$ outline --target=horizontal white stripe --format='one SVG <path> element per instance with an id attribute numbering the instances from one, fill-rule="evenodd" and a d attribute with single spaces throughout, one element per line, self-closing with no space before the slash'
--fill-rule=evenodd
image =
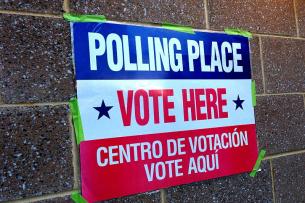
<path id="1" fill-rule="evenodd" d="M 126 136 L 167 132 L 228 126 L 247 124 L 254 124 L 254 110 L 252 105 L 251 80 L 135 80 L 77 80 L 77 86 L 78 98 L 84 132 L 85 140 L 90 140 Z M 123 125 L 117 95 L 117 90 L 124 90 L 125 104 L 127 101 L 127 90 L 137 90 L 140 89 L 174 89 L 174 96 L 168 99 L 175 102 L 175 108 L 169 111 L 176 116 L 176 123 L 166 123 L 154 124 L 153 120 L 152 99 L 150 99 L 150 118 L 149 123 L 145 126 L 140 126 L 136 123 L 134 113 L 134 104 L 132 113 L 131 126 L 126 127 Z M 229 117 L 224 119 L 216 119 L 184 122 L 181 89 L 190 89 L 192 88 L 226 88 L 227 93 L 224 97 L 227 101 L 227 106 L 223 109 L 229 113 Z M 110 119 L 104 116 L 97 121 L 99 112 L 92 107 L 100 107 L 103 99 L 107 106 L 115 106 L 109 111 Z M 240 109 L 235 110 L 235 104 L 232 100 L 236 100 L 239 94 L 241 100 L 245 100 L 242 105 L 244 110 Z M 163 111 L 161 97 L 159 100 L 160 121 L 162 122 L 163 118 L 161 114 Z"/>

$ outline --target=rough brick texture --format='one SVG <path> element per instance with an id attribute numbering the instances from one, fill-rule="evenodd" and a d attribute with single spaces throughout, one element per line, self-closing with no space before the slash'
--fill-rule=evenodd
<path id="1" fill-rule="evenodd" d="M 0 9 L 3 10 L 10 10 L 28 12 L 43 13 L 58 14 L 62 12 L 62 6 L 63 0 L 50 1 L 46 0 L 3 0 L 1 1 L 0 2 Z"/>
<path id="2" fill-rule="evenodd" d="M 305 4 L 304 0 L 295 0 L 296 4 L 296 11 L 298 22 L 299 32 L 300 36 L 305 37 Z"/>
<path id="3" fill-rule="evenodd" d="M 50 102 L 66 101 L 74 95 L 73 69 L 71 55 L 71 44 L 69 23 L 59 19 L 45 18 L 0 14 L 0 100 L 4 103 L 17 103 Z"/>
<path id="4" fill-rule="evenodd" d="M 259 38 L 258 37 L 254 37 L 250 42 L 251 59 L 252 71 L 252 77 L 254 81 L 255 79 L 256 85 L 256 90 L 257 94 L 259 94 L 264 93 L 263 82 L 262 71 L 261 67 L 260 50 Z"/>
<path id="5" fill-rule="evenodd" d="M 160 192 L 158 191 L 152 191 L 154 192 L 130 196 L 115 199 L 104 201 L 99 202 L 101 203 L 156 203 L 161 201 L 160 194 Z"/>
<path id="6" fill-rule="evenodd" d="M 272 187 L 271 180 L 270 165 L 268 161 L 264 161 L 262 165 L 262 171 L 257 173 L 257 175 L 255 178 L 251 178 L 248 173 L 227 177 L 195 183 L 187 185 L 179 186 L 168 189 L 168 202 L 172 203 L 177 202 L 194 202 L 198 203 L 207 202 L 205 203 L 218 202 L 272 202 Z"/>
<path id="7" fill-rule="evenodd" d="M 266 92 L 269 93 L 305 92 L 305 62 L 304 64 L 305 56 L 305 40 L 287 39 L 278 38 L 262 37 L 262 43 L 264 66 L 264 70 L 266 86 Z"/>
<path id="8" fill-rule="evenodd" d="M 296 28 L 294 10 L 293 1 L 289 0 L 225 0 L 227 1 L 219 0 L 208 0 L 209 21 L 211 29 L 223 30 L 228 27 L 241 28 L 257 33 L 279 34 L 286 35 L 291 35 L 296 36 Z"/>
<path id="9" fill-rule="evenodd" d="M 150 193 L 136 195 L 119 198 L 105 201 L 101 201 L 97 203 L 156 203 L 160 202 L 160 192 L 158 191 Z M 71 203 L 75 202 L 69 197 L 71 196 L 64 196 L 66 197 L 61 197 L 44 200 L 35 202 L 36 203 Z"/>
<path id="10" fill-rule="evenodd" d="M 0 201 L 4 201 L 47 194 L 69 190 L 73 188 L 72 144 L 69 130 L 68 111 L 67 106 L 39 106 L 35 107 L 0 107 L 0 147 L 1 151 L 0 162 Z"/>
<path id="11" fill-rule="evenodd" d="M 71 7 L 72 11 L 80 13 L 88 13 L 101 14 L 105 15 L 108 19 L 131 21 L 160 23 L 167 22 L 194 26 L 192 27 L 205 28 L 204 13 L 204 1 L 192 0 L 178 0 L 174 1 L 168 0 L 163 1 L 159 0 L 149 1 L 151 0 L 138 1 L 134 0 L 130 1 L 113 0 L 113 1 L 102 0 L 94 1 L 86 0 L 82 1 L 76 0 L 71 0 Z"/>
<path id="12" fill-rule="evenodd" d="M 257 130 L 257 135 L 259 139 L 259 147 L 267 147 L 267 154 L 278 154 L 284 152 L 296 151 L 298 150 L 305 149 L 305 135 L 305 119 L 304 100 L 302 95 L 284 95 L 280 96 L 263 96 L 257 98 L 256 118 Z"/>
<path id="13" fill-rule="evenodd" d="M 35 203 L 74 203 L 74 201 L 69 197 L 71 196 L 63 196 L 65 197 L 60 197 L 48 199 L 38 201 L 32 202 Z"/>
<path id="14" fill-rule="evenodd" d="M 305 202 L 305 175 L 304 171 L 305 165 L 305 153 L 296 155 L 278 158 L 272 161 L 273 167 L 275 190 L 275 196 L 276 202 Z"/>

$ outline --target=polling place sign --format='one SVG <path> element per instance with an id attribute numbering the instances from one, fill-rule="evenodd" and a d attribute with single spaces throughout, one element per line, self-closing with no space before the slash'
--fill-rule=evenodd
<path id="1" fill-rule="evenodd" d="M 198 31 L 193 34 L 175 31 L 157 27 L 111 23 L 72 23 L 72 40 L 77 83 L 77 94 L 84 136 L 84 140 L 80 144 L 81 179 L 82 195 L 88 202 L 92 202 L 159 189 L 182 184 L 251 171 L 257 158 L 257 146 L 251 88 L 251 74 L 248 37 Z"/>

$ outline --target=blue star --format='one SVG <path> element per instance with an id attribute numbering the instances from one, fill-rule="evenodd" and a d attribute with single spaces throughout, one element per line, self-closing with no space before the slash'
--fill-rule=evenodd
<path id="1" fill-rule="evenodd" d="M 98 120 L 102 117 L 105 116 L 110 119 L 110 117 L 108 113 L 108 111 L 114 106 L 106 106 L 104 102 L 104 101 L 103 99 L 101 106 L 99 107 L 92 107 L 95 109 L 98 111 L 99 111 Z"/>
<path id="2" fill-rule="evenodd" d="M 238 94 L 237 100 L 233 100 L 233 101 L 236 105 L 235 111 L 236 110 L 239 108 L 241 108 L 243 111 L 243 108 L 242 103 L 246 100 L 241 100 L 239 96 Z"/>

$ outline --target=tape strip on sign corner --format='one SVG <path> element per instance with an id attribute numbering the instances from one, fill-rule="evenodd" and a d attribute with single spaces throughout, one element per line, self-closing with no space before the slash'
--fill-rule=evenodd
<path id="1" fill-rule="evenodd" d="M 175 24 L 167 23 L 169 22 L 164 22 L 163 24 L 162 22 L 162 27 L 166 29 L 172 30 L 180 32 L 182 32 L 190 34 L 195 34 L 195 32 L 194 32 L 192 27 L 179 25 Z"/>
<path id="2" fill-rule="evenodd" d="M 76 203 L 88 203 L 82 196 L 79 192 L 73 192 L 71 195 L 71 199 Z"/>
<path id="3" fill-rule="evenodd" d="M 76 98 L 72 98 L 69 102 L 69 105 L 71 110 L 73 122 L 75 134 L 76 136 L 76 140 L 77 144 L 81 144 L 79 143 L 84 140 L 84 136 L 83 131 L 81 118 L 79 109 L 78 102 Z"/>
<path id="4" fill-rule="evenodd" d="M 105 16 L 103 15 L 85 15 L 70 13 L 64 13 L 64 15 L 63 15 L 65 20 L 72 22 L 106 22 L 107 20 Z"/>
<path id="5" fill-rule="evenodd" d="M 259 169 L 259 168 L 264 157 L 265 157 L 266 151 L 267 150 L 263 149 L 261 150 L 260 150 L 257 160 L 255 164 L 251 173 L 250 174 L 251 177 L 255 177 L 256 174 Z"/>
<path id="6" fill-rule="evenodd" d="M 232 35 L 240 35 L 248 38 L 252 38 L 252 33 L 249 32 L 241 29 L 233 28 L 227 28 L 223 31 L 226 33 Z"/>
<path id="7" fill-rule="evenodd" d="M 252 96 L 252 104 L 254 108 L 256 105 L 256 85 L 255 80 L 252 80 L 251 86 Z"/>

